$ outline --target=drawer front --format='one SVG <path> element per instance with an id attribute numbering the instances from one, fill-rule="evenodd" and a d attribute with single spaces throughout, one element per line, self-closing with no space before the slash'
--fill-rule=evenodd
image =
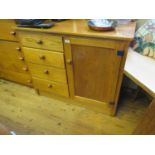
<path id="1" fill-rule="evenodd" d="M 68 89 L 68 85 L 66 84 L 62 84 L 51 81 L 39 79 L 40 78 L 34 78 L 33 76 L 33 86 L 38 89 L 44 91 L 51 93 L 60 94 L 58 95 L 67 96 L 68 98 L 69 94 Z"/>
<path id="2" fill-rule="evenodd" d="M 40 65 L 29 63 L 28 65 L 30 69 L 30 71 L 32 75 L 32 76 L 48 80 L 51 80 L 56 82 L 67 83 L 66 73 L 65 69 L 61 69 L 53 67 L 51 67 Z"/>
<path id="3" fill-rule="evenodd" d="M 4 70 L 3 72 L 2 70 L 2 75 L 4 79 L 12 81 L 23 84 L 28 86 L 32 86 L 32 82 L 31 78 L 29 74 L 24 74 L 16 72 L 15 72 Z"/>
<path id="4" fill-rule="evenodd" d="M 4 59 L 2 58 L 10 59 L 14 60 L 15 58 L 23 56 L 22 51 L 22 50 L 19 43 L 7 41 L 2 41 L 1 39 L 0 44 L 0 60 Z"/>
<path id="5" fill-rule="evenodd" d="M 26 63 L 25 63 L 23 54 L 21 49 L 18 43 L 14 42 L 6 41 L 0 41 L 0 66 L 4 69 L 16 72 L 25 73 L 29 70 L 28 69 Z"/>
<path id="6" fill-rule="evenodd" d="M 17 62 L 13 61 L 15 62 L 9 61 L 8 62 L 8 58 L 5 62 L 5 58 L 4 60 L 0 62 L 0 67 L 4 70 L 16 72 L 27 74 L 29 74 L 29 70 L 27 66 L 24 62 L 20 62 L 16 61 Z"/>
<path id="7" fill-rule="evenodd" d="M 64 68 L 64 55 L 63 53 L 55 52 L 44 50 L 29 48 L 23 47 L 24 54 L 25 58 L 28 62 L 36 63 L 37 64 L 46 65 L 62 68 Z"/>
<path id="8" fill-rule="evenodd" d="M 0 19 L 0 39 L 5 40 L 13 41 L 17 41 L 16 31 L 12 28 L 16 26 L 16 25 L 14 20 L 2 19 Z"/>
<path id="9" fill-rule="evenodd" d="M 63 46 L 62 37 L 58 36 L 54 36 L 50 34 L 40 33 L 30 32 L 26 32 L 20 31 L 19 33 L 19 37 L 23 46 L 37 48 L 42 49 L 53 50 L 61 52 L 63 52 Z"/>

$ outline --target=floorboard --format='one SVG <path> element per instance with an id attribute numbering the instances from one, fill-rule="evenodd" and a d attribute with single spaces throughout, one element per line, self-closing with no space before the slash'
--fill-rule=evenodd
<path id="1" fill-rule="evenodd" d="M 28 134 L 33 135 L 44 134 L 48 135 L 77 134 L 104 134 L 131 134 L 143 116 L 145 111 L 148 106 L 148 102 L 144 98 L 134 101 L 133 102 L 132 98 L 126 95 L 121 98 L 118 109 L 117 115 L 114 117 L 105 115 L 101 113 L 96 112 L 72 103 L 66 99 L 59 100 L 55 98 L 51 98 L 43 96 L 38 96 L 34 90 L 34 89 L 11 82 L 3 80 L 0 80 L 0 122 L 6 126 L 12 131 L 16 131 L 16 134 L 21 134 L 23 135 Z"/>

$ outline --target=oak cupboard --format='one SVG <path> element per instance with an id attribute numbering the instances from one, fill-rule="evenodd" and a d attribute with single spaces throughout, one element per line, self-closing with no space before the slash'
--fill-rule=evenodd
<path id="1" fill-rule="evenodd" d="M 123 74 L 123 69 L 129 44 L 134 37 L 135 23 L 130 23 L 127 25 L 117 27 L 115 31 L 109 32 L 96 32 L 89 29 L 86 23 L 86 20 L 68 20 L 56 24 L 56 26 L 49 29 L 15 28 L 18 40 L 19 40 L 21 54 L 18 50 L 14 57 L 10 55 L 10 59 L 14 62 L 20 61 L 18 66 L 13 73 L 10 71 L 11 67 L 7 64 L 3 72 L 7 72 L 6 76 L 13 78 L 20 82 L 19 77 L 24 79 L 22 81 L 29 81 L 39 94 L 53 94 L 67 97 L 86 107 L 108 114 L 113 115 L 117 112 L 116 111 Z M 3 51 L 1 57 L 5 57 Z M 0 68 L 4 65 L 0 63 Z M 31 79 L 27 80 L 29 75 Z"/>

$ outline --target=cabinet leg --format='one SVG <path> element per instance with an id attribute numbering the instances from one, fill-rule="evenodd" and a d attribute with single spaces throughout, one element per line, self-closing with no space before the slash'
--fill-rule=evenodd
<path id="1" fill-rule="evenodd" d="M 40 93 L 38 89 L 35 89 L 35 91 L 39 96 L 40 94 Z"/>

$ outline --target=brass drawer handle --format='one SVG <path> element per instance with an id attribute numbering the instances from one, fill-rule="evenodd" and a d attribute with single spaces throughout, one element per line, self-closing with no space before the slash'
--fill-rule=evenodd
<path id="1" fill-rule="evenodd" d="M 25 71 L 28 71 L 28 67 L 23 67 L 24 72 Z"/>
<path id="2" fill-rule="evenodd" d="M 19 47 L 16 48 L 17 51 L 21 51 L 21 48 Z"/>
<path id="3" fill-rule="evenodd" d="M 36 44 L 42 45 L 44 43 L 42 42 L 44 41 L 40 40 L 36 42 L 38 43 Z"/>
<path id="4" fill-rule="evenodd" d="M 15 36 L 16 34 L 16 32 L 15 31 L 11 31 L 10 34 Z"/>
<path id="5" fill-rule="evenodd" d="M 44 70 L 45 75 L 46 74 L 49 74 L 49 71 L 48 70 Z"/>
<path id="6" fill-rule="evenodd" d="M 48 88 L 52 88 L 53 87 L 52 84 L 48 84 Z"/>
<path id="7" fill-rule="evenodd" d="M 41 55 L 38 57 L 42 60 L 45 60 L 47 58 L 43 55 Z"/>
<path id="8" fill-rule="evenodd" d="M 24 61 L 24 57 L 19 57 L 19 60 Z"/>
<path id="9" fill-rule="evenodd" d="M 67 59 L 66 62 L 66 63 L 70 65 L 71 63 L 72 65 L 72 60 L 71 59 Z"/>

